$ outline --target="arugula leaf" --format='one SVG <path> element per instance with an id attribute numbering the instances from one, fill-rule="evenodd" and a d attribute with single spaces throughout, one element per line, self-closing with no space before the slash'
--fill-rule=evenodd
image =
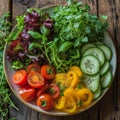
<path id="1" fill-rule="evenodd" d="M 56 8 L 55 7 L 54 15 L 52 16 L 55 22 L 54 25 L 54 38 L 55 38 L 52 43 L 50 48 L 53 48 L 49 50 L 50 60 L 52 64 L 56 67 L 58 73 L 59 72 L 64 72 L 70 68 L 68 67 L 75 65 L 79 66 L 80 62 L 80 56 L 81 46 L 86 43 L 88 42 L 92 42 L 99 41 L 103 40 L 104 36 L 104 31 L 107 29 L 108 25 L 106 21 L 107 20 L 107 16 L 102 16 L 99 18 L 95 15 L 89 14 L 90 7 L 87 5 L 83 5 L 82 2 L 75 2 L 71 3 L 71 1 L 68 1 L 68 6 L 60 6 Z M 58 42 L 53 42 L 56 40 Z"/>
<path id="2" fill-rule="evenodd" d="M 64 42 L 59 48 L 59 52 L 66 52 L 67 51 L 72 47 L 73 43 L 68 41 Z"/>

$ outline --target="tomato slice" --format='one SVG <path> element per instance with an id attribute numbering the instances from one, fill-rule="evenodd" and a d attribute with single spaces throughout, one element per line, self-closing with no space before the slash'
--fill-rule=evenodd
<path id="1" fill-rule="evenodd" d="M 27 84 L 27 72 L 24 70 L 19 70 L 15 72 L 13 76 L 13 82 L 17 85 L 22 86 Z"/>
<path id="2" fill-rule="evenodd" d="M 29 73 L 33 71 L 38 72 L 40 72 L 40 67 L 38 63 L 34 63 L 30 64 L 27 68 L 27 72 Z"/>
<path id="3" fill-rule="evenodd" d="M 49 87 L 49 85 L 46 81 L 44 85 L 42 88 L 38 89 L 37 93 L 37 97 L 39 97 L 42 93 L 46 92 Z"/>
<path id="4" fill-rule="evenodd" d="M 44 85 L 45 81 L 41 74 L 37 72 L 30 72 L 28 75 L 27 80 L 29 85 L 34 88 L 40 88 Z"/>
<path id="5" fill-rule="evenodd" d="M 29 86 L 25 86 L 20 88 L 18 94 L 19 92 L 19 94 L 25 101 L 29 102 L 33 101 L 36 97 L 36 93 L 35 89 Z"/>
<path id="6" fill-rule="evenodd" d="M 51 96 L 52 95 L 50 95 L 46 93 L 47 94 L 42 94 L 38 97 L 37 102 L 37 106 L 38 106 L 43 110 L 49 110 L 53 108 L 54 102 Z"/>
<path id="7" fill-rule="evenodd" d="M 54 78 L 56 72 L 54 67 L 50 65 L 43 65 L 41 68 L 41 73 L 44 78 L 49 80 Z"/>
<path id="8" fill-rule="evenodd" d="M 49 92 L 51 95 L 53 99 L 55 99 L 59 97 L 60 95 L 60 91 L 59 87 L 55 84 L 51 83 L 49 88 Z"/>

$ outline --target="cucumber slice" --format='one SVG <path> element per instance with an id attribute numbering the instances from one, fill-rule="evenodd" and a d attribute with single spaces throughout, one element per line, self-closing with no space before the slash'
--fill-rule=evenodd
<path id="1" fill-rule="evenodd" d="M 84 45 L 81 50 L 81 53 L 84 53 L 87 49 L 91 47 L 95 47 L 95 45 L 91 43 L 88 43 Z"/>
<path id="2" fill-rule="evenodd" d="M 105 43 L 101 41 L 98 41 L 94 43 L 95 45 L 100 46 L 98 45 L 103 45 Z"/>
<path id="3" fill-rule="evenodd" d="M 87 56 L 82 57 L 80 64 L 80 67 L 83 73 L 90 75 L 93 75 L 99 72 L 100 66 L 99 60 L 95 57 L 91 55 L 87 55 Z"/>
<path id="4" fill-rule="evenodd" d="M 109 61 L 110 61 L 112 57 L 112 53 L 110 49 L 107 45 L 99 45 L 98 47 L 102 50 L 105 56 L 105 59 Z"/>
<path id="5" fill-rule="evenodd" d="M 83 56 L 89 55 L 93 55 L 93 56 L 97 57 L 100 62 L 101 67 L 104 63 L 105 61 L 105 59 L 104 54 L 101 49 L 100 49 L 96 47 L 91 47 L 93 48 L 88 48 L 83 54 Z"/>
<path id="6" fill-rule="evenodd" d="M 97 91 L 98 88 L 100 83 L 100 75 L 98 74 L 94 75 L 90 75 L 92 76 L 88 75 L 84 75 L 82 81 L 85 86 L 93 92 Z"/>
<path id="7" fill-rule="evenodd" d="M 94 100 L 98 99 L 100 97 L 102 93 L 101 84 L 99 84 L 97 91 L 96 91 L 92 94 L 94 94 Z"/>
<path id="8" fill-rule="evenodd" d="M 107 61 L 105 61 L 105 62 L 101 68 L 100 69 L 100 74 L 101 76 L 105 74 L 108 70 L 110 67 L 110 63 Z"/>
<path id="9" fill-rule="evenodd" d="M 111 71 L 109 70 L 107 73 L 102 76 L 100 82 L 101 80 L 101 84 L 102 88 L 106 88 L 109 87 L 112 81 L 112 77 L 113 79 Z"/>

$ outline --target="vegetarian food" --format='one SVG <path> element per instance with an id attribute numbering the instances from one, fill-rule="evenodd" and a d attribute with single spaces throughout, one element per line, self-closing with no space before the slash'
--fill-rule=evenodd
<path id="1" fill-rule="evenodd" d="M 99 19 L 96 15 L 89 14 L 89 5 L 84 5 L 80 2 L 70 4 L 66 6 L 60 6 L 55 8 L 53 15 L 47 13 L 41 10 L 37 9 L 28 9 L 25 14 L 16 18 L 17 24 L 15 28 L 7 39 L 9 45 L 7 51 L 7 58 L 10 62 L 12 67 L 15 71 L 13 77 L 13 81 L 19 88 L 18 92 L 22 99 L 28 102 L 35 102 L 35 104 L 43 110 L 49 110 L 54 109 L 72 114 L 88 107 L 92 104 L 92 102 L 99 98 L 104 90 L 110 86 L 112 81 L 112 75 L 110 62 L 112 57 L 112 53 L 110 48 L 104 42 L 104 33 L 106 30 L 108 25 L 106 21 L 107 17 L 102 15 Z"/>

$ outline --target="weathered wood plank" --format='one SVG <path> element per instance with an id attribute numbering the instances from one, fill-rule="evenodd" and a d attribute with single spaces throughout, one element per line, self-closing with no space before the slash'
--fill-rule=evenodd
<path id="1" fill-rule="evenodd" d="M 27 8 L 34 7 L 35 7 L 36 3 L 36 0 L 13 0 L 12 7 L 12 17 L 14 21 L 14 18 L 18 15 L 20 15 L 24 13 L 27 9 Z"/>
<path id="2" fill-rule="evenodd" d="M 117 48 L 118 46 L 118 54 L 119 52 L 120 50 L 120 0 L 117 1 L 117 0 L 116 1 L 116 26 L 117 24 L 116 29 L 116 39 L 118 43 Z M 118 55 L 118 65 L 119 65 L 117 74 L 118 84 L 117 82 L 118 89 L 117 94 L 118 92 L 117 97 L 118 98 L 116 98 L 118 102 L 118 106 L 116 107 L 118 107 L 116 113 L 117 118 L 116 116 L 117 119 L 115 120 L 119 120 L 120 118 L 120 73 L 119 75 L 120 67 L 120 62 L 119 64 L 120 58 L 120 54 L 119 54 Z"/>
<path id="3" fill-rule="evenodd" d="M 66 3 L 66 1 L 64 0 L 37 0 L 36 7 L 40 8 L 44 6 L 53 5 L 62 5 Z"/>
<path id="4" fill-rule="evenodd" d="M 101 109 L 100 116 L 100 120 L 118 120 L 120 119 L 120 115 L 118 109 L 119 111 L 120 99 L 119 93 L 120 87 L 120 82 L 119 69 L 120 67 L 118 67 L 116 76 L 112 85 L 111 88 L 107 94 L 103 99 L 104 99 L 101 103 Z M 120 44 L 120 39 L 119 41 L 120 35 L 119 36 L 120 30 L 120 22 L 119 24 L 120 16 L 119 17 L 120 6 L 119 8 L 120 1 L 116 0 L 112 0 L 108 1 L 104 0 L 99 0 L 98 3 L 99 7 L 98 5 L 99 15 L 101 14 L 105 14 L 108 15 L 108 21 L 110 25 L 109 28 L 110 34 L 111 34 L 115 44 L 117 48 L 117 52 L 119 52 L 120 49 L 118 49 Z M 118 54 L 118 59 L 119 61 L 120 57 Z M 120 66 L 119 63 L 116 65 Z"/>
<path id="5" fill-rule="evenodd" d="M 10 10 L 10 6 L 9 6 L 10 4 L 10 0 L 0 0 L 0 16 L 2 16 L 2 15 Z"/>

